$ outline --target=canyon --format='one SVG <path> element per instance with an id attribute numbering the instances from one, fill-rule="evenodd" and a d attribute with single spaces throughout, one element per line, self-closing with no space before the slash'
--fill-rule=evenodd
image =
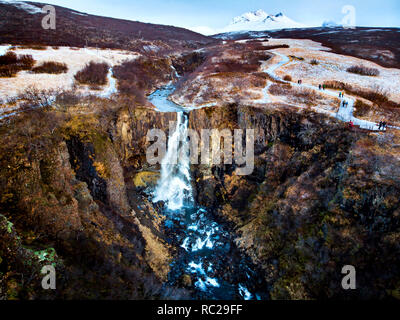
<path id="1" fill-rule="evenodd" d="M 383 297 L 396 294 L 398 219 L 398 185 L 400 175 L 395 164 L 398 157 L 380 152 L 394 142 L 380 140 L 361 132 L 349 131 L 343 123 L 320 114 L 296 110 L 257 108 L 230 104 L 216 108 L 193 109 L 188 115 L 188 127 L 197 130 L 208 128 L 253 128 L 257 130 L 255 170 L 252 175 L 241 177 L 234 174 L 234 166 L 191 165 L 190 172 L 194 202 L 207 210 L 208 216 L 229 231 L 223 243 L 231 243 L 226 258 L 244 260 L 260 269 L 254 277 L 262 282 L 255 286 L 264 290 L 264 298 L 291 299 Z M 153 203 L 145 187 L 157 185 L 160 168 L 147 166 L 144 157 L 147 144 L 144 133 L 155 127 L 168 131 L 170 121 L 177 121 L 176 113 L 162 113 L 144 108 L 116 105 L 114 111 L 100 117 L 82 114 L 62 119 L 47 130 L 46 117 L 57 117 L 57 112 L 34 111 L 1 127 L 2 134 L 10 137 L 2 147 L 2 208 L 8 210 L 1 217 L 2 247 L 2 260 L 14 271 L 6 275 L 7 287 L 2 289 L 8 294 L 33 298 L 56 297 L 37 289 L 39 269 L 43 263 L 54 263 L 59 271 L 57 297 L 138 298 L 163 297 L 186 298 L 200 293 L 191 274 L 182 273 L 180 279 L 171 279 L 171 262 L 182 256 L 182 242 L 175 241 L 186 234 L 178 228 L 171 233 L 167 226 L 171 224 L 162 203 Z M 348 263 L 358 266 L 358 282 L 361 288 L 357 293 L 343 292 L 340 285 L 340 268 Z M 375 273 L 386 273 L 387 279 L 376 282 Z M 32 279 L 23 286 L 17 285 L 19 277 Z M 30 138 L 17 141 L 10 138 L 15 134 Z M 32 132 L 27 137 L 24 131 L 28 120 Z M 41 262 L 35 257 L 44 252 L 44 258 Z M 50 131 L 60 133 L 47 136 Z M 386 258 L 377 261 L 378 256 Z"/>
<path id="2" fill-rule="evenodd" d="M 325 47 L 315 28 L 307 31 L 308 38 L 291 36 L 300 31 L 273 31 L 254 33 L 255 40 L 246 33 L 209 38 L 183 29 L 81 14 L 58 6 L 61 26 L 55 33 L 40 33 L 34 44 L 26 29 L 37 23 L 37 15 L 1 2 L 0 14 L 10 17 L 9 11 L 16 15 L 16 24 L 11 18 L 5 21 L 0 39 L 4 43 L 2 59 L 29 54 L 34 62 L 66 62 L 69 71 L 59 74 L 36 74 L 28 70 L 20 70 L 14 75 L 1 78 L 0 149 L 0 299 L 135 300 L 341 300 L 400 299 L 400 151 L 398 74 L 396 54 L 384 63 L 363 47 L 348 53 L 345 48 Z M 239 174 L 246 164 L 235 162 L 191 161 L 189 131 L 201 137 L 204 130 L 243 132 L 240 144 L 224 138 L 234 154 L 248 155 L 246 135 L 251 132 L 254 161 L 246 174 Z M 84 72 L 89 62 L 106 64 L 103 82 L 86 84 L 76 80 L 76 72 Z M 154 142 L 148 137 L 151 130 L 161 130 L 167 147 L 159 162 L 148 162 L 147 154 Z M 57 290 L 45 290 L 41 287 L 42 267 L 50 265 L 56 269 Z M 342 267 L 352 265 L 357 270 L 357 290 L 343 290 Z M 378 50 L 392 50 L 392 42 L 384 43 L 391 30 L 380 30 L 370 36 L 379 35 Z M 347 68 L 359 64 L 378 70 L 375 76 L 350 73 Z M 392 122 L 383 130 L 377 124 L 383 116 Z M 331 37 L 347 37 L 350 31 L 344 30 Z M 20 30 L 14 28 L 25 19 L 28 23 Z M 352 37 L 358 37 L 365 29 L 356 29 Z M 384 90 L 373 91 L 377 82 Z"/>

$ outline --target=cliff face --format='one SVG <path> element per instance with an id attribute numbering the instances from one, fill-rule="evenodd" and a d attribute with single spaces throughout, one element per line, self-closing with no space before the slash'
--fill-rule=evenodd
<path id="1" fill-rule="evenodd" d="M 85 114 L 70 116 L 51 111 L 33 111 L 1 127 L 2 143 L 1 159 L 0 252 L 0 297 L 10 299 L 51 298 L 84 299 L 134 299 L 170 296 L 182 297 L 186 294 L 178 290 L 162 289 L 162 284 L 166 279 L 171 258 L 170 249 L 165 243 L 160 227 L 162 220 L 145 195 L 138 193 L 133 183 L 134 175 L 143 168 L 147 129 L 168 124 L 169 116 L 138 108 L 121 108 L 105 121 L 92 114 Z M 48 264 L 55 265 L 57 274 L 57 290 L 44 291 L 41 287 L 41 268 Z"/>
<path id="2" fill-rule="evenodd" d="M 215 213 L 232 224 L 237 233 L 237 242 L 253 259 L 255 263 L 263 267 L 266 279 L 271 285 L 271 297 L 275 299 L 354 298 L 368 298 L 399 297 L 399 206 L 400 183 L 399 152 L 393 139 L 350 130 L 345 125 L 315 114 L 294 113 L 276 110 L 271 111 L 231 105 L 217 109 L 202 109 L 191 113 L 190 124 L 193 129 L 210 128 L 242 128 L 255 129 L 255 168 L 252 174 L 247 176 L 236 176 L 231 166 L 193 166 L 197 191 L 197 199 L 202 205 L 214 207 Z M 353 265 L 357 271 L 357 290 L 350 292 L 341 288 L 342 267 L 346 265 Z"/>

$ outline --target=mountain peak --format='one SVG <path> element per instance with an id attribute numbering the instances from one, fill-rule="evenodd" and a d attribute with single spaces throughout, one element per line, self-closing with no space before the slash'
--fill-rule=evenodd
<path id="1" fill-rule="evenodd" d="M 268 14 L 263 10 L 261 9 L 256 10 L 258 11 L 253 11 L 252 13 L 257 16 L 264 16 Z"/>
<path id="2" fill-rule="evenodd" d="M 281 12 L 274 15 L 268 14 L 263 10 L 259 8 L 259 10 L 248 12 L 234 18 L 228 26 L 223 29 L 223 32 L 246 31 L 261 31 L 278 29 L 301 28 L 307 27 L 304 25 L 296 22 L 287 17 Z"/>
<path id="3" fill-rule="evenodd" d="M 243 22 L 249 22 L 260 21 L 268 17 L 268 15 L 264 10 L 260 9 L 256 11 L 254 11 L 248 12 L 236 17 L 232 20 L 231 24 L 235 24 Z"/>

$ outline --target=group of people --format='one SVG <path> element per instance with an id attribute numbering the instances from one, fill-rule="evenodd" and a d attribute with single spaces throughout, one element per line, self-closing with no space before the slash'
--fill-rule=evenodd
<path id="1" fill-rule="evenodd" d="M 387 122 L 383 120 L 379 122 L 379 129 L 377 130 L 386 130 L 387 128 Z"/>
<path id="2" fill-rule="evenodd" d="M 379 130 L 386 130 L 387 128 L 387 122 L 383 120 L 379 122 Z M 348 107 L 349 103 L 348 101 L 343 100 L 341 105 L 345 108 Z M 324 84 L 319 84 L 319 90 L 324 90 L 326 89 L 326 85 Z M 354 125 L 353 121 L 349 121 L 348 126 L 353 129 Z M 339 92 L 339 98 L 344 98 L 344 94 L 343 92 Z M 302 84 L 302 80 L 298 80 L 298 84 L 300 85 Z"/>
<path id="3" fill-rule="evenodd" d="M 381 130 L 383 131 L 387 129 L 387 122 L 385 121 L 380 121 L 379 124 L 379 129 L 377 130 Z M 349 128 L 353 128 L 354 127 L 354 123 L 353 121 L 349 121 L 348 124 Z"/>

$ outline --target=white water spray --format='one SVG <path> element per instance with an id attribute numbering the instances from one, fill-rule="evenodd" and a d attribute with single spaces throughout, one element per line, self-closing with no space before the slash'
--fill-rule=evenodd
<path id="1" fill-rule="evenodd" d="M 155 202 L 164 201 L 168 209 L 175 211 L 183 208 L 185 204 L 193 202 L 190 172 L 190 162 L 188 136 L 188 117 L 182 112 L 177 112 L 177 121 L 175 130 L 169 138 L 167 152 L 161 164 L 161 175 L 154 193 L 153 201 Z"/>

